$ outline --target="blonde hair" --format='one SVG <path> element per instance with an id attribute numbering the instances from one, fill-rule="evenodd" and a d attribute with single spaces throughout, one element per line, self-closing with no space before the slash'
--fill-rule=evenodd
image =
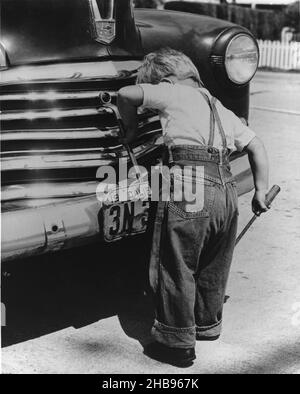
<path id="1" fill-rule="evenodd" d="M 181 52 L 170 48 L 164 48 L 146 55 L 142 64 L 138 71 L 137 78 L 137 83 L 147 83 L 156 84 L 160 83 L 162 79 L 174 76 L 181 80 L 191 78 L 203 86 L 198 70 L 190 58 Z"/>

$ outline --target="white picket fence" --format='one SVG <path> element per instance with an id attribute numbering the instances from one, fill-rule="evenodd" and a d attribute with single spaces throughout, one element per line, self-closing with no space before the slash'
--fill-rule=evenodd
<path id="1" fill-rule="evenodd" d="M 278 41 L 268 41 L 258 40 L 258 43 L 260 51 L 260 56 L 259 67 L 270 67 L 285 70 L 300 70 L 300 42 L 295 42 L 285 43 Z"/>

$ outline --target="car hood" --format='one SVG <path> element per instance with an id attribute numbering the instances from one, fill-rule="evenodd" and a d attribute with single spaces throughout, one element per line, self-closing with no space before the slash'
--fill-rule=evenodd
<path id="1" fill-rule="evenodd" d="M 10 66 L 44 63 L 74 62 L 99 60 L 108 57 L 142 58 L 145 53 L 163 46 L 170 46 L 183 50 L 197 63 L 195 56 L 195 48 L 201 48 L 200 58 L 206 58 L 216 37 L 225 29 L 235 26 L 229 22 L 203 16 L 171 11 L 159 11 L 151 9 L 136 9 L 133 14 L 132 0 L 114 0 L 116 27 L 116 36 L 111 44 L 103 44 L 95 39 L 95 28 L 93 24 L 92 2 L 101 5 L 101 0 L 1 0 L 1 45 L 5 48 Z"/>
<path id="2" fill-rule="evenodd" d="M 93 26 L 90 0 L 1 0 L 1 43 L 5 49 L 11 66 L 44 62 L 46 63 L 79 60 L 83 59 L 88 60 L 101 58 L 109 56 L 142 56 L 139 34 L 135 26 L 130 0 L 115 0 L 116 24 L 116 37 L 110 45 L 103 44 L 95 40 Z M 102 0 L 97 0 L 99 4 Z"/>

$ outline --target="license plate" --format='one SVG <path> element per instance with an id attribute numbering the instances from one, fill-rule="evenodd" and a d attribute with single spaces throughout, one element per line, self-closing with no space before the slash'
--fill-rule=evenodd
<path id="1" fill-rule="evenodd" d="M 128 236 L 131 236 L 145 232 L 147 227 L 149 211 L 149 201 L 143 201 L 139 200 L 137 201 L 131 201 L 119 203 L 103 207 L 103 234 L 105 242 L 110 242 L 118 240 Z"/>

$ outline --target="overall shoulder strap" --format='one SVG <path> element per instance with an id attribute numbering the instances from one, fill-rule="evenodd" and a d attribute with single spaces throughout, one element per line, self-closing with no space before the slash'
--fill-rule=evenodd
<path id="1" fill-rule="evenodd" d="M 209 137 L 208 146 L 213 146 L 215 131 L 215 119 L 213 107 L 211 102 L 209 96 L 200 89 L 199 90 L 200 93 L 206 101 L 208 105 L 210 108 L 210 126 Z"/>
<path id="2" fill-rule="evenodd" d="M 221 136 L 223 149 L 227 149 L 227 142 L 225 132 L 218 112 L 216 106 L 217 99 L 213 95 L 211 99 L 210 99 L 208 95 L 200 89 L 199 90 L 199 91 L 205 99 L 209 106 L 211 110 L 210 119 L 210 135 L 208 145 L 211 146 L 213 145 L 215 133 L 215 122 L 217 122 L 218 128 Z"/>
<path id="3" fill-rule="evenodd" d="M 214 97 L 213 96 L 212 103 L 212 109 L 213 107 L 214 116 L 218 125 L 218 127 L 221 137 L 222 141 L 222 145 L 225 150 L 227 147 L 227 142 L 225 133 L 219 114 L 216 105 L 217 99 Z"/>

